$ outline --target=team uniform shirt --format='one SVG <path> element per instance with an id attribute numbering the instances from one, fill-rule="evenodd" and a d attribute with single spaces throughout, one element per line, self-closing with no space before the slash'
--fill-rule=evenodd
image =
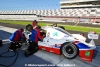
<path id="1" fill-rule="evenodd" d="M 34 29 L 33 28 L 32 33 L 29 39 L 32 41 L 37 42 L 38 42 L 39 39 L 41 39 L 38 34 L 38 32 Z"/>
<path id="2" fill-rule="evenodd" d="M 20 30 L 15 31 L 10 37 L 9 40 L 12 41 L 16 42 L 19 41 L 23 38 L 24 38 L 24 36 Z"/>
<path id="3" fill-rule="evenodd" d="M 34 29 L 37 31 L 38 35 L 38 36 L 41 40 L 43 37 L 40 33 L 40 30 L 38 29 Z"/>

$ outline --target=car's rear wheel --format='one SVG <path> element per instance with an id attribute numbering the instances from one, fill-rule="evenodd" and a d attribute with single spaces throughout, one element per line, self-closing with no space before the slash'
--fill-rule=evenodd
<path id="1" fill-rule="evenodd" d="M 30 24 L 29 23 L 26 27 L 26 30 L 31 32 L 33 29 L 32 25 Z"/>
<path id="2" fill-rule="evenodd" d="M 71 43 L 66 43 L 62 45 L 61 50 L 63 56 L 69 59 L 73 59 L 77 57 L 79 51 L 76 45 L 75 45 Z"/>

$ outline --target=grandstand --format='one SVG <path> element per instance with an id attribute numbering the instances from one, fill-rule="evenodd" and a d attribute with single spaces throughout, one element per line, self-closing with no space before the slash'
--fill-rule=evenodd
<path id="1" fill-rule="evenodd" d="M 74 22 L 84 22 L 88 23 L 95 22 L 100 22 L 100 7 L 99 9 L 100 5 L 100 1 L 96 0 L 72 0 L 68 1 L 64 0 L 61 0 L 60 4 L 61 4 L 60 8 L 62 9 L 57 9 L 41 10 L 22 10 L 6 11 L 0 11 L 0 19 L 11 20 L 35 20 L 33 19 L 40 20 L 50 20 L 59 21 Z"/>

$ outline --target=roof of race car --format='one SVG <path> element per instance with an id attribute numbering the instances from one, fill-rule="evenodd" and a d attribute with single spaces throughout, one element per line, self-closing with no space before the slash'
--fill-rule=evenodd
<path id="1" fill-rule="evenodd" d="M 72 36 L 70 33 L 65 30 L 62 29 L 58 27 L 48 26 L 47 26 L 40 27 L 44 30 L 47 30 L 47 28 L 52 28 L 57 30 L 70 36 Z"/>

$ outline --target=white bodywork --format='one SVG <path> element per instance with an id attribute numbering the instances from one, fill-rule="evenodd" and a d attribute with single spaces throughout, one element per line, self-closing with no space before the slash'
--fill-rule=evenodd
<path id="1" fill-rule="evenodd" d="M 87 39 L 79 34 L 71 34 L 66 31 L 62 29 L 57 27 L 45 26 L 41 28 L 44 30 L 46 30 L 46 36 L 43 40 L 43 42 L 39 41 L 38 44 L 42 46 L 51 46 L 55 44 L 62 44 L 66 42 L 70 42 L 79 41 L 90 47 L 92 48 L 90 49 L 92 49 L 96 48 L 95 44 L 91 42 L 92 43 L 86 43 L 85 40 Z M 24 32 L 24 33 L 27 38 L 28 40 L 29 38 L 29 36 L 31 33 Z"/>

